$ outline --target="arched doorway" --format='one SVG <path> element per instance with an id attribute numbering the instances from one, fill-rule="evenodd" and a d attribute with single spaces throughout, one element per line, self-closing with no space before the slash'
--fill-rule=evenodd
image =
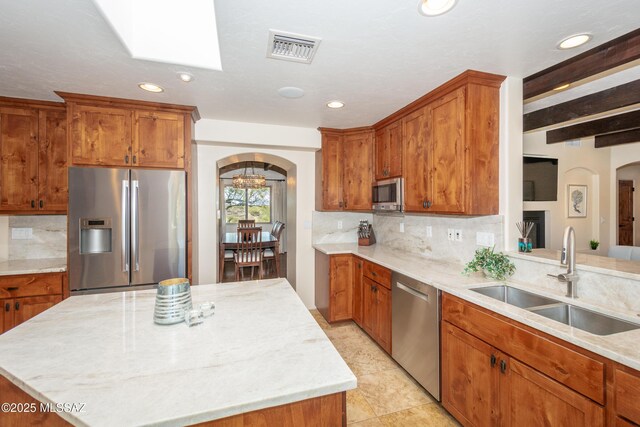
<path id="1" fill-rule="evenodd" d="M 295 290 L 296 286 L 296 217 L 297 213 L 296 208 L 296 192 L 297 174 L 296 165 L 287 159 L 271 154 L 254 152 L 252 153 L 242 153 L 233 155 L 220 159 L 216 163 L 216 182 L 220 182 L 220 171 L 233 164 L 249 162 L 266 163 L 274 165 L 286 172 L 286 232 L 284 237 L 287 250 L 287 268 L 286 277 Z M 221 223 L 221 218 L 217 216 L 217 226 L 219 230 L 225 225 Z M 219 255 L 217 252 L 215 258 L 217 261 Z M 223 206 L 218 206 L 218 209 L 223 209 Z M 215 250 L 219 251 L 218 246 Z"/>

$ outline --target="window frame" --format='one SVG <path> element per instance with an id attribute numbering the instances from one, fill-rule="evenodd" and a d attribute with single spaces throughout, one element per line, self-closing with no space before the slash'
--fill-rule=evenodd
<path id="1" fill-rule="evenodd" d="M 273 223 L 272 219 L 273 215 L 273 201 L 272 196 L 273 192 L 272 189 L 272 185 L 267 184 L 264 188 L 269 188 L 269 222 L 256 222 L 256 224 L 261 224 L 265 225 Z M 238 224 L 236 223 L 232 223 L 227 221 L 228 215 L 227 217 L 225 190 L 228 187 L 233 187 L 233 185 L 225 184 L 222 189 L 223 201 L 225 205 L 225 225 L 232 224 Z M 248 191 L 254 189 L 244 189 L 245 193 L 244 204 L 244 220 L 248 219 Z"/>

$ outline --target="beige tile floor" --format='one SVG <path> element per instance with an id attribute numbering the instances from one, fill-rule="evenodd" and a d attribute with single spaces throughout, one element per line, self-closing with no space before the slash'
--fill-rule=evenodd
<path id="1" fill-rule="evenodd" d="M 347 392 L 347 424 L 352 427 L 402 426 L 460 426 L 442 407 L 439 403 L 418 384 L 362 330 L 353 322 L 341 322 L 330 326 L 317 310 L 311 310 L 312 314 L 356 376 L 358 383 L 358 388 Z"/>

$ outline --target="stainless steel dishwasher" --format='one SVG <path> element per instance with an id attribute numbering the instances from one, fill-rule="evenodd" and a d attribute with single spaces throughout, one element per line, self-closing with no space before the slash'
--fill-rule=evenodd
<path id="1" fill-rule="evenodd" d="M 392 357 L 435 398 L 440 402 L 440 352 L 439 348 L 440 291 L 433 287 L 393 271 L 392 276 Z"/>

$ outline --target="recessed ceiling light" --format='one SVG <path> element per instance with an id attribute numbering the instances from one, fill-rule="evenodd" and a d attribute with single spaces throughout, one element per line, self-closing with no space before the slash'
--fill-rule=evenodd
<path id="1" fill-rule="evenodd" d="M 303 89 L 296 87 L 282 87 L 277 91 L 280 96 L 291 99 L 301 98 L 305 93 Z"/>
<path id="2" fill-rule="evenodd" d="M 139 88 L 140 88 L 146 91 L 157 93 L 163 92 L 164 90 L 163 88 L 155 84 L 146 82 L 145 82 L 138 84 Z"/>
<path id="3" fill-rule="evenodd" d="M 178 78 L 184 82 L 190 82 L 194 80 L 194 76 L 190 73 L 188 72 L 178 72 Z"/>
<path id="4" fill-rule="evenodd" d="M 555 91 L 560 91 L 566 89 L 570 87 L 570 83 L 566 83 L 566 84 L 561 85 L 552 89 Z"/>
<path id="5" fill-rule="evenodd" d="M 441 15 L 447 12 L 453 8 L 458 0 L 421 0 L 418 4 L 418 9 L 420 13 L 426 16 L 436 16 Z"/>
<path id="6" fill-rule="evenodd" d="M 577 47 L 582 45 L 588 42 L 591 38 L 591 34 L 579 34 L 568 37 L 564 39 L 556 46 L 560 49 L 569 49 Z"/>
<path id="7" fill-rule="evenodd" d="M 344 107 L 344 103 L 340 101 L 336 100 L 335 100 L 327 103 L 327 107 L 334 109 L 338 109 Z"/>

